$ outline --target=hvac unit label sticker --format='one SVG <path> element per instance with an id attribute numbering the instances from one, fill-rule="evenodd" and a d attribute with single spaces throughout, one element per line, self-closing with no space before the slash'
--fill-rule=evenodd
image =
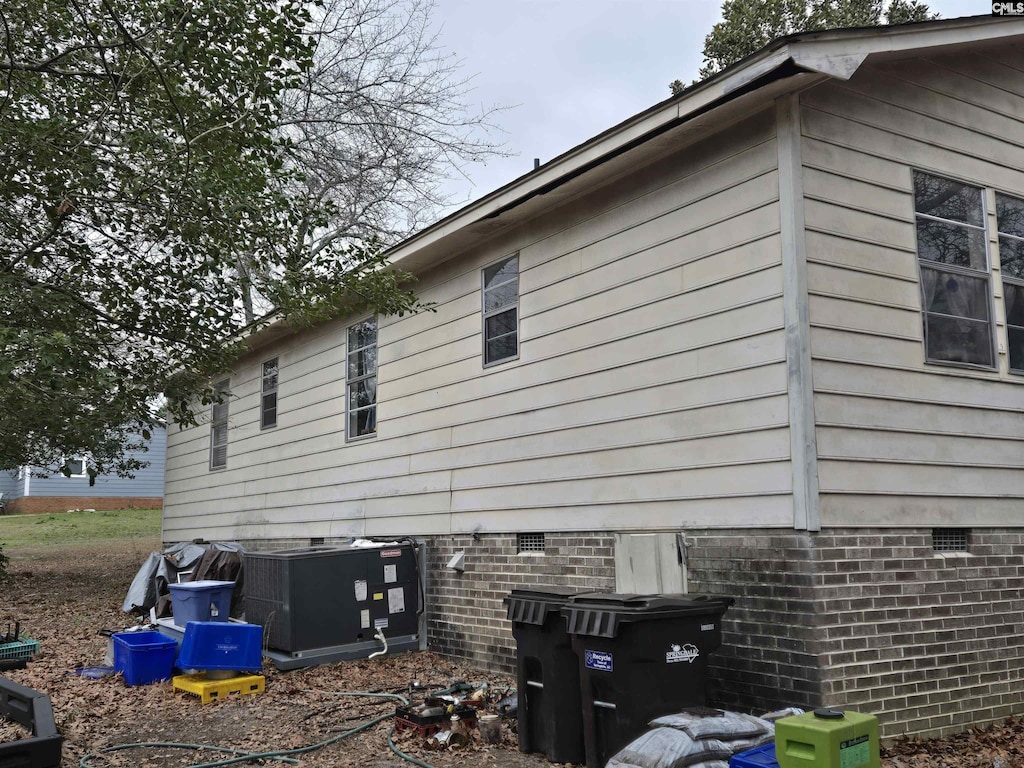
<path id="1" fill-rule="evenodd" d="M 400 557 L 402 553 L 401 549 L 390 549 L 386 550 L 382 550 L 380 553 L 380 558 L 385 558 Z"/>
<path id="2" fill-rule="evenodd" d="M 869 764 L 871 756 L 869 740 L 869 736 L 865 734 L 859 737 L 841 742 L 839 751 L 840 759 L 839 768 L 858 768 Z"/>
<path id="3" fill-rule="evenodd" d="M 685 662 L 691 663 L 699 657 L 700 653 L 698 648 L 692 644 L 688 643 L 681 646 L 677 644 L 671 645 L 671 649 L 666 653 L 666 664 Z"/>
<path id="4" fill-rule="evenodd" d="M 606 652 L 589 650 L 585 650 L 585 667 L 592 669 L 602 671 L 613 672 L 613 654 Z"/>
<path id="5" fill-rule="evenodd" d="M 388 602 L 389 614 L 403 613 L 405 609 L 404 587 L 396 587 L 388 590 Z"/>

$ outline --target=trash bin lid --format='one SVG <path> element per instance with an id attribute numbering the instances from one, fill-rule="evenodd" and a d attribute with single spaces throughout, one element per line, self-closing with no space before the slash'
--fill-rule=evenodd
<path id="1" fill-rule="evenodd" d="M 730 597 L 705 595 L 623 594 L 606 594 L 591 593 L 574 596 L 561 611 L 568 621 L 568 633 L 612 638 L 617 636 L 619 625 L 623 623 L 658 620 L 688 615 L 722 615 L 735 601 Z"/>
<path id="2" fill-rule="evenodd" d="M 503 601 L 508 607 L 507 618 L 513 622 L 529 624 L 543 625 L 550 611 L 560 611 L 562 607 L 566 605 L 570 598 L 589 593 L 581 593 L 576 589 L 565 587 L 536 587 L 531 589 L 514 589 Z"/>

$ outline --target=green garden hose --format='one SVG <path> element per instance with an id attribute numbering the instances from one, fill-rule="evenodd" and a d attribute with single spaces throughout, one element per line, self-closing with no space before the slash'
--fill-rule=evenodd
<path id="1" fill-rule="evenodd" d="M 258 753 L 250 753 L 234 749 L 207 745 L 166 742 L 141 742 L 117 745 L 100 749 L 97 753 L 90 753 L 82 757 L 79 763 L 81 768 L 96 768 L 88 760 L 104 753 L 137 748 L 175 748 L 218 751 L 233 754 L 238 756 L 219 761 L 193 764 L 187 768 L 217 768 L 258 759 L 274 760 L 292 764 L 299 763 L 289 756 L 308 753 L 338 742 L 350 736 L 357 734 L 393 717 L 393 712 L 374 719 L 315 744 L 293 749 Z M 361 692 L 340 692 L 306 691 L 338 696 L 391 699 L 408 706 L 408 700 L 398 694 Z M 399 757 L 422 768 L 435 768 L 430 765 L 399 750 L 392 740 L 393 728 L 387 736 L 388 747 Z"/>

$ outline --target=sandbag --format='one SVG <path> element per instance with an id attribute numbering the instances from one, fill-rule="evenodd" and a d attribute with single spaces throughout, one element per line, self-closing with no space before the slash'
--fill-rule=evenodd
<path id="1" fill-rule="evenodd" d="M 720 739 L 724 741 L 733 741 L 761 736 L 774 731 L 772 724 L 754 716 L 735 712 L 725 711 L 711 716 L 684 712 L 662 716 L 649 722 L 651 728 L 665 727 L 679 729 L 695 740 L 710 739 Z"/>
<path id="2" fill-rule="evenodd" d="M 605 768 L 686 768 L 703 763 L 727 760 L 734 753 L 726 743 L 713 739 L 695 740 L 681 730 L 673 728 L 655 728 L 646 732 L 621 750 L 608 761 Z"/>

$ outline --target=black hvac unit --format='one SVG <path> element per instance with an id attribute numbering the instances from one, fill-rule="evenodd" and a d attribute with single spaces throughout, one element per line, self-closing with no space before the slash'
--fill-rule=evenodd
<path id="1" fill-rule="evenodd" d="M 292 654 L 342 646 L 366 646 L 368 653 L 373 650 L 374 636 L 379 628 L 387 638 L 418 634 L 422 594 L 416 547 L 409 543 L 377 547 L 327 546 L 264 552 L 247 552 L 244 556 L 246 621 L 263 625 L 265 642 L 270 648 Z"/>

